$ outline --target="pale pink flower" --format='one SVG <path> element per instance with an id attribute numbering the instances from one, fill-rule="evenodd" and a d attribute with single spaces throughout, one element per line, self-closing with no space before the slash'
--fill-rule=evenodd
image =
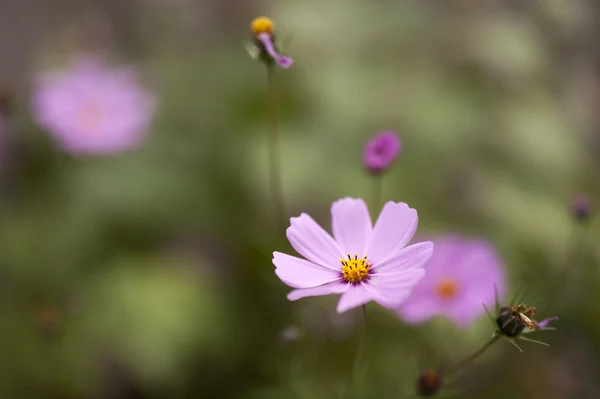
<path id="1" fill-rule="evenodd" d="M 145 140 L 150 122 L 155 110 L 156 102 L 155 97 L 140 84 L 138 77 L 133 69 L 121 67 L 116 68 L 107 66 L 98 59 L 90 56 L 78 58 L 64 71 L 44 74 L 38 79 L 34 99 L 34 111 L 37 122 L 51 133 L 66 151 L 74 153 L 93 154 L 114 153 L 136 148 Z"/>
<path id="2" fill-rule="evenodd" d="M 338 314 L 373 301 L 385 307 L 396 308 L 409 296 L 413 288 L 425 275 L 424 266 L 433 253 L 433 244 L 428 241 L 406 247 L 416 232 L 418 221 L 417 212 L 404 203 L 387 202 L 373 227 L 366 203 L 361 199 L 346 198 L 334 202 L 331 209 L 333 238 L 308 215 L 303 213 L 298 217 L 291 218 L 291 225 L 287 230 L 287 236 L 292 246 L 304 259 L 277 252 L 273 254 L 273 262 L 276 267 L 275 273 L 285 284 L 296 289 L 288 294 L 289 301 L 306 297 L 333 294 L 341 294 L 337 309 Z"/>
<path id="3" fill-rule="evenodd" d="M 484 304 L 491 310 L 495 305 L 495 288 L 501 297 L 505 292 L 506 286 L 506 277 L 502 262 L 492 245 L 486 241 L 477 239 L 467 239 L 457 235 L 450 235 L 434 241 L 436 250 L 426 267 L 426 275 L 412 292 L 411 296 L 399 307 L 398 313 L 403 320 L 412 324 L 420 323 L 434 316 L 439 315 L 449 318 L 458 326 L 465 327 L 485 313 Z"/>

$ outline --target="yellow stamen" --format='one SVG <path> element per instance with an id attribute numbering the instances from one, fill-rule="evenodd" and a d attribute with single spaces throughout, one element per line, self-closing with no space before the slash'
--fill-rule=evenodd
<path id="1" fill-rule="evenodd" d="M 435 289 L 437 296 L 443 299 L 450 299 L 456 295 L 458 288 L 456 280 L 452 278 L 442 278 L 437 284 Z"/>
<path id="2" fill-rule="evenodd" d="M 345 281 L 352 283 L 356 283 L 361 281 L 365 279 L 369 273 L 370 268 L 371 264 L 367 260 L 366 254 L 363 258 L 358 258 L 358 254 L 355 254 L 354 258 L 347 254 L 348 259 L 341 259 L 342 269 L 342 275 Z"/>
<path id="3" fill-rule="evenodd" d="M 267 33 L 272 34 L 273 30 L 273 23 L 269 18 L 265 17 L 259 17 L 255 19 L 254 19 L 251 24 L 251 28 L 254 34 L 258 35 L 262 33 Z"/>

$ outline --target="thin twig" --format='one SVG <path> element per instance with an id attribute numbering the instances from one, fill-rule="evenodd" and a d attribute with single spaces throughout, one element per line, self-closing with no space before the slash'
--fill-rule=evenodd
<path id="1" fill-rule="evenodd" d="M 495 334 L 487 343 L 477 350 L 463 359 L 451 366 L 445 375 L 449 376 L 456 373 L 473 362 L 475 360 L 494 344 L 497 341 L 501 338 L 501 334 Z"/>
<path id="2" fill-rule="evenodd" d="M 267 73 L 269 120 L 270 125 L 269 130 L 269 181 L 272 200 L 275 208 L 275 214 L 277 226 L 282 231 L 285 227 L 285 207 L 281 176 L 281 167 L 279 143 L 277 112 L 277 101 L 275 83 L 275 68 L 273 64 L 267 64 Z"/>
<path id="3" fill-rule="evenodd" d="M 381 203 L 383 196 L 383 174 L 376 174 L 372 176 L 373 185 L 372 190 L 373 201 L 373 205 L 374 209 L 378 209 L 381 205 Z"/>
<path id="4" fill-rule="evenodd" d="M 351 385 L 352 389 L 356 389 L 355 388 L 358 372 L 362 358 L 362 356 L 366 339 L 367 330 L 366 305 L 362 305 L 362 310 L 363 320 L 361 334 L 357 349 L 357 350 L 353 366 L 351 381 Z"/>

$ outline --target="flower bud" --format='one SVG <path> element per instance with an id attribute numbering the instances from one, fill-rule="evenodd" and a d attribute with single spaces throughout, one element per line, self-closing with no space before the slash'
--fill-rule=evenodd
<path id="1" fill-rule="evenodd" d="M 422 397 L 432 397 L 441 389 L 442 385 L 442 377 L 438 372 L 434 371 L 427 371 L 420 374 L 417 383 L 417 396 Z"/>
<path id="2" fill-rule="evenodd" d="M 592 207 L 591 199 L 587 196 L 582 194 L 578 194 L 572 198 L 570 206 L 571 212 L 574 217 L 579 221 L 583 222 L 587 221 L 591 213 Z"/>
<path id="3" fill-rule="evenodd" d="M 376 135 L 375 137 L 368 141 L 364 148 L 363 155 L 363 163 L 365 167 L 370 173 L 377 174 L 384 172 L 388 168 L 389 168 L 400 152 L 402 144 L 396 133 L 389 131 L 385 131 Z"/>

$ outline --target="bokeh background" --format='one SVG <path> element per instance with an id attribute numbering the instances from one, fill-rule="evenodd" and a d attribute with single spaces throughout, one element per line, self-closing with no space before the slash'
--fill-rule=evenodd
<path id="1" fill-rule="evenodd" d="M 559 316 L 557 331 L 537 333 L 549 348 L 523 342 L 524 354 L 501 340 L 451 388 L 458 396 L 474 398 L 597 398 L 600 387 L 600 312 L 598 224 L 576 222 L 568 205 L 577 192 L 598 198 L 600 171 L 600 3 L 594 0 L 276 0 L 2 0 L 0 7 L 0 79 L 3 115 L 0 183 L 0 397 L 10 399 L 133 398 L 332 398 L 348 382 L 360 332 L 360 309 L 337 316 L 333 297 L 286 301 L 287 288 L 273 274 L 272 251 L 290 251 L 284 232 L 275 223 L 267 176 L 266 72 L 264 66 L 250 59 L 242 43 L 251 38 L 250 20 L 264 14 L 275 20 L 278 34 L 291 38 L 285 52 L 296 59 L 292 69 L 277 71 L 283 178 L 288 217 L 307 212 L 328 228 L 331 202 L 347 195 L 373 199 L 372 185 L 361 164 L 362 145 L 377 131 L 390 128 L 400 134 L 405 150 L 384 179 L 385 200 L 405 201 L 420 212 L 419 234 L 436 235 L 456 232 L 493 241 L 505 263 L 512 293 L 522 281 L 529 302 L 537 302 L 539 317 Z M 87 157 L 64 153 L 31 115 L 35 76 L 49 68 L 59 68 L 81 52 L 108 54 L 115 63 L 136 66 L 159 101 L 149 137 L 140 149 L 116 155 Z M 418 326 L 404 325 L 390 310 L 368 305 L 368 336 L 357 398 L 409 398 L 419 372 L 459 359 L 485 342 L 493 331 L 485 316 L 465 331 L 440 318 Z M 373 217 L 380 211 L 371 203 Z"/>

